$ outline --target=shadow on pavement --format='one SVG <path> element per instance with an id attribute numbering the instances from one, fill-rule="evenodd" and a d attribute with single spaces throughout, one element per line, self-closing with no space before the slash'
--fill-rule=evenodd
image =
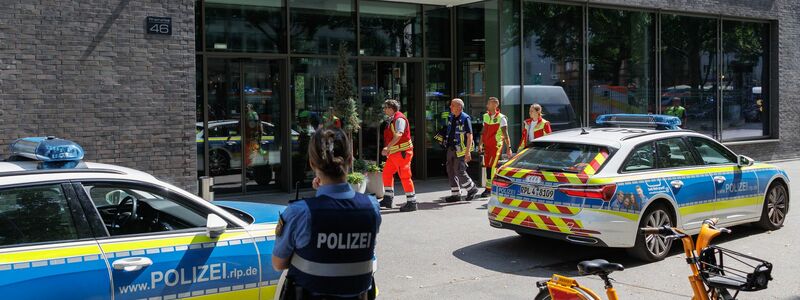
<path id="1" fill-rule="evenodd" d="M 465 204 L 469 204 L 469 202 L 464 201 L 449 203 L 442 201 L 437 201 L 433 202 L 418 202 L 418 211 L 431 210 L 438 210 L 444 208 L 444 207 L 461 205 Z M 391 209 L 382 209 L 381 212 L 382 215 L 392 214 L 396 213 L 400 213 L 399 207 L 406 203 L 404 202 L 400 202 L 399 204 L 397 203 L 394 204 L 395 207 Z"/>
<path id="2" fill-rule="evenodd" d="M 452 254 L 457 258 L 468 263 L 493 271 L 509 274 L 536 277 L 549 277 L 556 273 L 568 276 L 579 276 L 576 266 L 580 261 L 594 259 L 603 259 L 624 265 L 627 270 L 647 264 L 628 255 L 625 249 L 593 247 L 574 244 L 565 241 L 531 236 L 525 236 L 519 235 L 490 240 L 471 245 L 455 250 Z M 717 237 L 713 244 L 719 244 L 758 234 L 766 234 L 766 232 L 755 227 L 744 225 L 731 228 L 734 233 Z M 678 242 L 673 244 L 670 255 L 683 255 L 682 245 Z M 757 253 L 753 255 L 758 257 Z"/>

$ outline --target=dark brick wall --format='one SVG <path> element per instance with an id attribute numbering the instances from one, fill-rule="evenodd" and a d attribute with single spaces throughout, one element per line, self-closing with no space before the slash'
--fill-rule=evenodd
<path id="1" fill-rule="evenodd" d="M 765 160 L 799 158 L 800 154 L 797 150 L 800 144 L 800 87 L 797 83 L 800 78 L 800 12 L 800 1 L 792 0 L 588 0 L 592 4 L 601 4 L 616 5 L 702 14 L 720 15 L 728 17 L 753 18 L 767 20 L 773 20 L 777 26 L 777 40 L 773 39 L 772 43 L 777 46 L 777 83 L 773 80 L 772 84 L 777 84 L 777 95 L 772 95 L 771 99 L 774 119 L 778 123 L 777 131 L 780 142 L 758 143 L 736 143 L 730 146 L 734 151 L 751 156 L 758 160 Z"/>
<path id="2" fill-rule="evenodd" d="M 166 181 L 192 191 L 196 190 L 195 109 L 195 57 L 194 0 L 78 0 L 65 1 L 43 0 L 0 0 L 0 155 L 5 156 L 10 142 L 19 137 L 52 135 L 77 141 L 86 149 L 88 160 L 116 164 L 146 171 Z M 165 37 L 145 35 L 145 16 L 172 16 L 173 34 Z"/>

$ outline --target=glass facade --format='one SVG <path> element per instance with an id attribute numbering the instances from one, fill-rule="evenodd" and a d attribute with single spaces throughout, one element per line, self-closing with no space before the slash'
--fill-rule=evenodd
<path id="1" fill-rule="evenodd" d="M 613 9 L 589 8 L 588 13 L 588 66 L 590 121 L 594 122 L 598 115 L 613 113 L 655 113 L 654 95 L 655 85 L 655 13 L 628 11 Z"/>
<path id="2" fill-rule="evenodd" d="M 218 193 L 292 189 L 298 183 L 307 187 L 312 177 L 305 154 L 311 133 L 318 130 L 333 106 L 339 46 L 346 47 L 347 73 L 362 121 L 362 130 L 353 135 L 356 158 L 379 161 L 385 117 L 380 109 L 384 99 L 397 99 L 410 120 L 415 147 L 414 178 L 443 176 L 444 152 L 432 138 L 445 123 L 452 97 L 464 99 L 478 133 L 489 96 L 501 99 L 501 111 L 509 117 L 509 131 L 514 148 L 518 145 L 521 126 L 530 105 L 539 103 L 555 131 L 590 124 L 598 115 L 608 113 L 659 113 L 680 116 L 685 127 L 726 142 L 770 138 L 777 123 L 771 119 L 770 105 L 777 102 L 771 95 L 774 67 L 770 39 L 775 23 L 738 20 L 709 15 L 686 15 L 649 10 L 535 0 L 490 0 L 451 7 L 370 0 L 207 0 L 197 4 L 197 81 L 196 120 L 198 175 L 214 176 Z"/>
<path id="3" fill-rule="evenodd" d="M 722 24 L 722 74 L 721 78 L 722 110 L 722 140 L 736 140 L 757 138 L 768 136 L 770 132 L 769 123 L 769 60 L 769 24 L 725 20 Z"/>
<path id="4" fill-rule="evenodd" d="M 373 1 L 361 1 L 359 6 L 360 20 L 361 49 L 358 54 L 369 56 L 387 56 L 414 57 L 422 55 L 422 34 L 421 30 L 422 14 L 420 5 L 401 3 L 392 3 Z"/>
<path id="5" fill-rule="evenodd" d="M 718 88 L 717 73 L 717 19 L 663 14 L 661 18 L 661 40 L 660 45 L 661 60 L 660 107 L 662 113 L 672 114 L 682 118 L 682 128 L 694 130 L 710 136 L 717 137 L 717 92 Z M 679 111 L 683 106 L 683 114 Z"/>

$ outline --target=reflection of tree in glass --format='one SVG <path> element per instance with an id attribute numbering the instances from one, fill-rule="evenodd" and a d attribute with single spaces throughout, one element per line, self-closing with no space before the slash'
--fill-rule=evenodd
<path id="1" fill-rule="evenodd" d="M 589 60 L 593 67 L 590 76 L 593 80 L 605 81 L 611 85 L 621 85 L 625 86 L 634 83 L 633 79 L 650 79 L 649 68 L 652 64 L 653 49 L 652 45 L 654 28 L 651 13 L 646 13 L 607 9 L 590 9 L 589 14 Z"/>
<path id="2" fill-rule="evenodd" d="M 709 92 L 716 90 L 715 72 L 714 64 L 716 60 L 717 34 L 717 19 L 692 17 L 664 14 L 661 18 L 662 24 L 661 28 L 663 69 L 686 67 L 686 73 L 677 70 L 664 73 L 663 88 L 676 86 L 688 83 L 693 96 L 703 92 L 704 88 L 709 81 L 713 81 L 714 87 Z M 703 55 L 707 55 L 707 62 L 702 61 Z M 703 64 L 709 64 L 709 68 L 703 68 Z M 682 74 L 689 75 L 686 79 Z"/>
<path id="3" fill-rule="evenodd" d="M 525 1 L 523 5 L 523 9 L 525 13 L 525 21 L 526 19 L 523 37 L 534 37 L 533 41 L 542 54 L 542 58 L 551 58 L 557 61 L 575 61 L 580 60 L 582 43 L 581 44 L 582 20 L 581 7 L 577 6 L 563 5 L 556 5 L 544 3 L 529 2 Z"/>
<path id="4" fill-rule="evenodd" d="M 409 57 L 417 55 L 418 49 L 415 49 L 420 46 L 422 36 L 420 32 L 419 19 L 418 15 L 404 16 L 390 15 L 366 14 L 362 13 L 360 22 L 360 26 L 362 38 L 362 43 L 361 47 L 369 51 L 366 55 L 382 56 L 380 55 L 393 56 Z"/>
<path id="5" fill-rule="evenodd" d="M 354 40 L 355 28 L 354 13 L 349 11 L 343 11 L 336 9 L 325 9 L 321 8 L 319 3 L 314 3 L 308 0 L 292 0 L 289 5 L 294 7 L 291 10 L 291 21 L 289 32 L 292 42 L 292 51 L 305 53 L 332 54 L 337 48 L 339 42 L 344 42 L 348 44 L 349 49 L 355 49 Z M 323 38 L 317 36 L 320 32 L 326 30 L 333 31 Z M 337 3 L 327 3 L 330 5 Z"/>

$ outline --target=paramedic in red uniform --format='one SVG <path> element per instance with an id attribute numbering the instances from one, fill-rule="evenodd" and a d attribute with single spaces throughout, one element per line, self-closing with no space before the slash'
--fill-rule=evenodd
<path id="1" fill-rule="evenodd" d="M 530 106 L 529 113 L 530 117 L 523 122 L 522 135 L 518 149 L 518 152 L 524 150 L 535 139 L 551 133 L 552 131 L 550 124 L 550 122 L 543 118 L 542 107 L 538 104 L 534 104 Z"/>
<path id="2" fill-rule="evenodd" d="M 400 112 L 400 104 L 397 100 L 389 99 L 384 102 L 384 113 L 389 119 L 387 125 L 384 130 L 384 140 L 385 146 L 382 150 L 382 155 L 387 157 L 382 176 L 384 188 L 384 198 L 380 202 L 380 206 L 386 208 L 392 208 L 394 195 L 394 174 L 398 172 L 407 201 L 400 209 L 401 212 L 417 211 L 417 204 L 410 166 L 413 156 L 413 146 L 410 132 L 411 130 L 409 121 L 404 114 Z"/>
<path id="3" fill-rule="evenodd" d="M 503 147 L 507 146 L 506 154 L 510 158 L 512 155 L 510 139 L 508 133 L 508 124 L 507 117 L 498 110 L 500 103 L 498 98 L 494 97 L 489 97 L 487 104 L 487 113 L 483 115 L 483 124 L 479 148 L 484 154 L 483 163 L 487 173 L 486 176 L 487 180 L 484 192 L 479 196 L 483 198 L 487 197 L 491 194 L 492 182 Z"/>

